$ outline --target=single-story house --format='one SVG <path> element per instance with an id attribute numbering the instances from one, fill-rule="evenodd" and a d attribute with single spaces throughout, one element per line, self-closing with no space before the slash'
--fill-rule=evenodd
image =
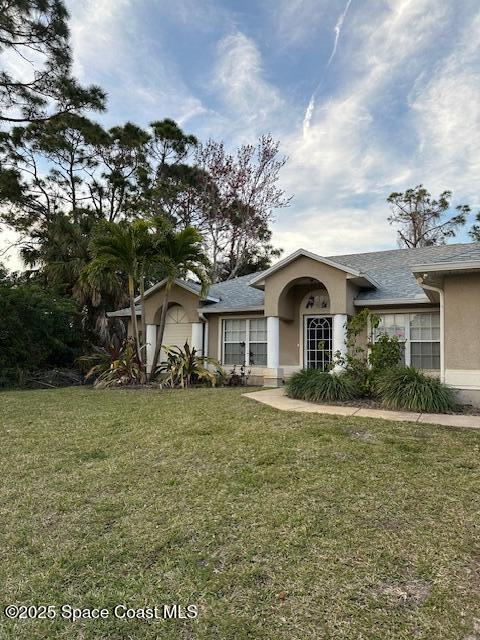
<path id="1" fill-rule="evenodd" d="M 220 361 L 226 369 L 244 364 L 251 370 L 251 382 L 271 386 L 281 385 L 296 370 L 306 367 L 325 368 L 336 351 L 345 352 L 346 320 L 366 307 L 381 317 L 381 329 L 404 342 L 405 363 L 437 374 L 448 384 L 460 391 L 460 398 L 480 406 L 480 242 L 324 257 L 301 248 L 264 271 L 212 285 L 205 296 L 200 296 L 200 286 L 195 282 L 178 280 L 171 291 L 163 344 L 182 345 L 187 341 L 201 352 Z M 164 282 L 160 282 L 146 291 L 147 366 L 151 366 L 164 293 Z M 131 310 L 123 309 L 108 315 L 128 317 Z"/>

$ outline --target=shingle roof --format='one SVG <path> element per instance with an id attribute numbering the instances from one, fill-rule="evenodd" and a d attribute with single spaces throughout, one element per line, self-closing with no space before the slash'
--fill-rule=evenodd
<path id="1" fill-rule="evenodd" d="M 231 311 L 263 307 L 264 301 L 264 292 L 248 285 L 254 276 L 263 272 L 259 272 L 256 274 L 250 274 L 212 285 L 209 292 L 213 296 L 220 298 L 220 302 L 206 305 L 205 311 L 209 311 L 213 310 L 218 311 L 226 310 Z"/>
<path id="2" fill-rule="evenodd" d="M 360 291 L 357 297 L 358 301 L 373 302 L 399 300 L 422 301 L 426 299 L 425 292 L 417 283 L 412 273 L 412 266 L 448 262 L 480 261 L 480 243 L 470 243 L 425 247 L 413 249 L 398 249 L 366 253 L 329 256 L 327 258 L 348 268 L 357 270 L 369 276 L 378 284 L 377 288 Z M 204 312 L 238 311 L 260 309 L 264 306 L 264 292 L 248 284 L 263 272 L 259 272 L 212 285 L 208 293 L 220 301 L 203 305 Z M 200 284 L 189 280 L 184 283 L 200 293 Z M 129 315 L 129 309 L 125 309 L 108 315 Z"/>
<path id="3" fill-rule="evenodd" d="M 455 255 L 454 262 L 473 262 L 480 261 L 480 243 L 476 243 L 471 245 L 469 249 L 463 253 L 459 255 Z M 451 256 L 446 256 L 446 257 L 438 261 L 442 263 L 447 262 L 451 262 L 452 260 Z"/>
<path id="4" fill-rule="evenodd" d="M 411 270 L 414 265 L 432 263 L 444 261 L 461 261 L 464 254 L 469 251 L 480 250 L 480 242 L 471 244 L 457 244 L 425 247 L 412 249 L 400 249 L 369 253 L 340 256 L 335 257 L 337 262 L 356 268 L 361 265 L 363 270 L 374 278 L 380 284 L 377 289 L 360 292 L 356 299 L 360 300 L 403 299 L 413 300 L 426 297 L 424 291 L 416 281 Z"/>
<path id="5" fill-rule="evenodd" d="M 417 283 L 411 270 L 414 265 L 449 261 L 480 260 L 480 243 L 424 247 L 413 249 L 398 249 L 376 252 L 329 256 L 329 259 L 345 266 L 362 272 L 373 278 L 378 284 L 378 288 L 361 291 L 357 297 L 358 300 L 372 301 L 389 300 L 425 300 L 426 296 L 423 290 Z M 205 311 L 233 311 L 263 306 L 264 299 L 263 292 L 249 285 L 250 281 L 261 272 L 213 285 L 210 291 L 213 296 L 220 298 L 220 302 L 206 306 Z"/>

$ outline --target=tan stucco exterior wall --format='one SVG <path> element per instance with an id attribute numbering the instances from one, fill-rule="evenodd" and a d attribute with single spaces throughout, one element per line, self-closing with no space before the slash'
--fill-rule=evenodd
<path id="1" fill-rule="evenodd" d="M 280 343 L 280 366 L 300 366 L 300 355 L 301 323 L 303 319 L 300 315 L 300 305 L 304 297 L 313 289 L 318 289 L 318 284 L 312 285 L 299 285 L 292 287 L 289 291 L 285 293 L 285 302 L 291 309 L 291 318 L 281 317 L 279 329 Z M 327 308 L 326 313 L 330 312 Z"/>
<path id="2" fill-rule="evenodd" d="M 190 292 L 174 284 L 169 295 L 169 307 L 175 304 L 179 304 L 184 308 L 189 322 L 199 322 L 198 312 L 199 298 L 196 294 Z M 164 295 L 164 290 L 160 289 L 145 299 L 145 314 L 146 324 L 159 324 Z M 132 336 L 132 323 L 130 319 L 128 321 L 128 336 Z M 138 315 L 139 331 L 141 331 L 140 317 Z"/>
<path id="3" fill-rule="evenodd" d="M 307 257 L 301 256 L 265 279 L 265 316 L 279 316 L 284 319 L 293 320 L 294 310 L 290 302 L 288 294 L 289 287 L 296 280 L 303 278 L 315 279 L 327 289 L 330 299 L 330 314 L 345 314 L 352 311 L 353 303 L 353 298 L 357 290 L 347 279 L 345 272 Z M 317 288 L 317 284 L 312 282 L 312 288 Z"/>
<path id="4" fill-rule="evenodd" d="M 219 360 L 219 351 L 218 347 L 219 339 L 219 316 L 216 314 L 210 314 L 209 316 L 205 316 L 208 318 L 208 356 Z"/>
<path id="5" fill-rule="evenodd" d="M 447 275 L 444 280 L 445 308 L 445 369 L 471 370 L 480 370 L 480 274 Z"/>
<path id="6" fill-rule="evenodd" d="M 174 284 L 168 296 L 169 306 L 176 304 L 182 305 L 187 315 L 189 322 L 199 322 L 197 309 L 199 304 L 199 296 Z M 145 310 L 146 324 L 159 324 L 160 320 L 161 309 L 163 304 L 164 294 L 164 290 L 160 289 L 148 297 L 145 302 Z"/>
<path id="7" fill-rule="evenodd" d="M 299 365 L 299 351 L 300 329 L 299 317 L 297 316 L 292 321 L 280 320 L 279 332 L 280 342 L 280 353 L 279 357 L 280 361 L 280 366 L 292 366 Z"/>

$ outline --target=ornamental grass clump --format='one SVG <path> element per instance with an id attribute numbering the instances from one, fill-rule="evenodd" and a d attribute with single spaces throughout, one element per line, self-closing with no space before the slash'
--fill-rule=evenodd
<path id="1" fill-rule="evenodd" d="M 358 396 L 358 391 L 354 382 L 349 376 L 344 373 L 329 373 L 314 369 L 304 369 L 294 374 L 287 383 L 286 390 L 288 396 L 292 398 L 305 400 L 312 402 L 329 402 L 348 401 Z"/>
<path id="2" fill-rule="evenodd" d="M 396 367 L 383 373 L 376 383 L 376 391 L 384 406 L 388 408 L 408 410 L 417 412 L 440 413 L 453 413 L 457 408 L 454 392 L 437 378 L 427 375 L 413 367 Z"/>

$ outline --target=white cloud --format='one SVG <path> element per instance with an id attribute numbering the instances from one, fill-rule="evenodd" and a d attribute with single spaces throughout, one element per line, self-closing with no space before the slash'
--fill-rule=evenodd
<path id="1" fill-rule="evenodd" d="M 377 4 L 368 4 L 349 16 L 349 41 L 342 40 L 342 70 L 333 94 L 326 98 L 319 95 L 309 109 L 310 126 L 305 137 L 300 127 L 285 136 L 284 141 L 290 160 L 282 182 L 294 197 L 296 217 L 293 234 L 291 214 L 287 211 L 280 212 L 275 227 L 275 242 L 292 249 L 302 243 L 325 253 L 362 250 L 395 245 L 395 232 L 386 222 L 388 210 L 385 200 L 390 192 L 424 182 L 431 190 L 450 188 L 464 193 L 478 202 L 480 125 L 479 19 L 471 21 L 471 15 L 462 16 L 468 25 L 460 40 L 443 38 L 452 25 L 452 6 L 447 2 L 432 3 L 428 0 L 390 0 L 381 10 L 373 11 Z M 408 102 L 406 94 L 423 71 L 423 75 Z M 440 57 L 437 64 L 431 64 L 436 55 Z"/>
<path id="2" fill-rule="evenodd" d="M 280 47 L 303 47 L 311 41 L 318 38 L 319 29 L 327 17 L 328 3 L 326 2 L 319 3 L 318 0 L 273 0 L 272 5 L 273 21 L 275 28 L 278 41 Z"/>
<path id="3" fill-rule="evenodd" d="M 251 38 L 238 31 L 223 38 L 218 45 L 217 58 L 213 81 L 220 99 L 224 105 L 226 118 L 230 120 L 230 126 L 243 138 L 255 137 L 270 127 L 274 119 L 277 125 L 281 116 L 282 109 L 286 109 L 285 103 L 278 89 L 266 80 L 259 49 Z"/>
<path id="4" fill-rule="evenodd" d="M 71 31 L 74 56 L 74 72 L 84 82 L 96 82 L 108 91 L 109 101 L 107 119 L 109 124 L 130 120 L 146 124 L 153 120 L 171 116 L 184 126 L 191 119 L 209 112 L 198 97 L 193 95 L 182 78 L 174 59 L 163 44 L 161 28 L 154 40 L 142 33 L 142 23 L 138 15 L 139 5 L 131 0 L 88 0 L 82 3 L 69 1 L 71 16 Z"/>
<path id="5" fill-rule="evenodd" d="M 70 23 L 72 44 L 74 55 L 74 74 L 84 81 L 90 81 L 93 73 L 102 67 L 111 71 L 117 67 L 130 43 L 119 36 L 126 35 L 127 26 L 132 20 L 132 5 L 131 0 L 116 0 L 112 2 L 108 0 L 86 0 L 81 3 L 68 0 L 67 4 L 71 13 L 71 19 Z"/>
<path id="6" fill-rule="evenodd" d="M 480 195 L 478 180 L 480 173 L 480 156 L 478 152 L 480 145 L 480 13 L 478 13 L 464 29 L 455 45 L 454 51 L 438 64 L 430 78 L 421 78 L 410 95 L 410 104 L 419 141 L 416 163 L 418 167 L 424 167 L 425 179 L 431 187 L 440 190 L 450 188 L 460 195 L 479 201 Z"/>
<path id="7" fill-rule="evenodd" d="M 391 248 L 395 243 L 394 233 L 386 221 L 385 206 L 379 201 L 374 201 L 367 207 L 338 207 L 320 203 L 318 207 L 302 207 L 301 213 L 294 215 L 288 211 L 284 212 L 288 223 L 277 227 L 274 237 L 275 246 L 283 248 L 286 256 L 300 247 L 313 251 L 325 256 L 346 253 L 364 252 L 380 249 Z"/>

